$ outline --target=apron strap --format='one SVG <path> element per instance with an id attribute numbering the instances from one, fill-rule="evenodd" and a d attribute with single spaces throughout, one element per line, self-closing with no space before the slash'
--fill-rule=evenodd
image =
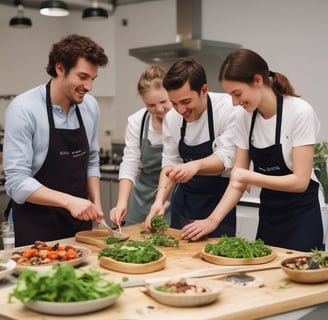
<path id="1" fill-rule="evenodd" d="M 214 129 L 213 116 L 211 99 L 210 98 L 208 94 L 207 99 L 207 105 L 208 121 L 208 125 L 209 131 L 210 141 L 213 142 L 215 138 L 214 135 Z M 186 121 L 183 117 L 183 121 L 182 126 L 180 130 L 180 134 L 181 140 L 184 140 L 186 128 L 186 127 L 187 122 Z"/>
<path id="2" fill-rule="evenodd" d="M 140 138 L 139 137 L 140 142 L 140 146 L 141 146 L 143 135 L 144 128 L 145 122 L 146 117 L 148 113 L 148 111 L 146 110 L 143 116 L 141 125 Z"/>
<path id="3" fill-rule="evenodd" d="M 275 143 L 276 144 L 280 144 L 281 126 L 282 119 L 282 115 L 283 97 L 279 95 L 277 97 L 277 107 L 276 124 Z M 255 123 L 255 121 L 257 113 L 258 110 L 256 109 L 253 113 L 252 117 L 250 130 L 249 137 L 249 146 L 251 143 L 251 138 L 253 131 Z"/>
<path id="4" fill-rule="evenodd" d="M 55 129 L 55 124 L 53 116 L 52 107 L 52 105 L 50 93 L 50 84 L 51 80 L 47 83 L 46 88 L 46 101 L 48 118 L 48 122 L 51 129 Z M 83 122 L 79 109 L 77 105 L 75 105 L 76 109 L 76 112 L 80 127 L 84 126 L 83 125 Z"/>

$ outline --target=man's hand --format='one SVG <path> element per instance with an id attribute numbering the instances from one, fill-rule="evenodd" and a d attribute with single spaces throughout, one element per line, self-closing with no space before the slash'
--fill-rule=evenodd
<path id="1" fill-rule="evenodd" d="M 186 163 L 177 165 L 173 167 L 169 170 L 166 172 L 166 176 L 172 181 L 178 183 L 185 183 L 189 181 L 191 179 L 197 174 L 199 170 L 199 166 L 197 162 L 193 161 L 191 161 Z"/>
<path id="2" fill-rule="evenodd" d="M 103 212 L 99 211 L 95 205 L 90 201 L 86 199 L 81 198 L 72 196 L 69 201 L 67 205 L 66 209 L 69 210 L 72 216 L 80 220 L 94 220 L 99 221 L 104 218 L 104 216 Z"/>
<path id="3" fill-rule="evenodd" d="M 181 239 L 188 240 L 196 241 L 205 236 L 213 231 L 218 227 L 215 221 L 213 221 L 209 216 L 209 218 L 201 220 L 197 220 L 183 227 L 180 234 Z"/>

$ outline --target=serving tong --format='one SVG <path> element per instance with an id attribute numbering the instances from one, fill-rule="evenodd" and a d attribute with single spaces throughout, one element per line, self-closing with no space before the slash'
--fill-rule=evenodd
<path id="1" fill-rule="evenodd" d="M 129 238 L 129 235 L 125 233 L 124 234 L 121 230 L 120 224 L 119 227 L 118 225 L 119 231 L 117 231 L 113 229 L 109 226 L 105 220 L 106 219 L 101 219 L 103 220 L 97 221 L 110 231 L 112 235 L 120 240 L 120 241 L 125 240 Z"/>

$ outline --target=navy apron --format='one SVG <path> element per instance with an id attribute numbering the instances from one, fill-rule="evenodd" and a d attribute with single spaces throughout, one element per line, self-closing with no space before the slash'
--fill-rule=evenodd
<path id="1" fill-rule="evenodd" d="M 259 222 L 257 234 L 256 238 L 262 240 L 269 245 L 292 249 L 300 251 L 309 251 L 316 248 L 321 251 L 323 240 L 323 228 L 318 193 L 319 184 L 311 179 L 307 189 L 307 191 L 299 193 L 279 191 L 262 188 L 260 195 Z M 282 146 L 280 142 L 282 111 L 283 113 L 283 98 L 278 95 L 277 100 L 276 133 L 275 136 L 275 144 L 262 149 L 254 147 L 251 143 L 251 138 L 256 118 L 257 110 L 253 113 L 249 138 L 249 147 L 250 157 L 254 164 L 254 171 L 260 173 L 273 176 L 281 176 L 293 173 L 286 165 L 283 157 Z"/>
<path id="2" fill-rule="evenodd" d="M 76 105 L 76 114 L 79 121 L 80 127 L 72 130 L 68 129 L 56 129 L 53 117 L 50 95 L 50 81 L 46 87 L 46 94 L 47 110 L 49 126 L 49 145 L 47 155 L 42 166 L 33 177 L 46 187 L 79 197 L 88 199 L 87 186 L 87 171 L 89 155 L 89 146 L 82 118 L 78 107 Z M 74 218 L 65 208 L 39 205 L 28 202 L 22 204 L 18 204 L 13 200 L 13 216 L 15 232 L 15 245 L 20 246 L 32 244 L 35 240 L 48 241 L 57 240 L 63 238 L 74 236 L 76 232 L 83 230 L 87 230 L 92 228 L 92 221 L 85 221 Z"/>
<path id="3" fill-rule="evenodd" d="M 206 176 L 196 175 L 186 183 L 179 183 L 172 195 L 171 204 L 171 227 L 179 229 L 196 220 L 206 219 L 213 211 L 222 197 L 229 183 L 229 179 L 221 176 Z M 181 130 L 181 135 L 179 143 L 179 152 L 184 163 L 190 161 L 204 158 L 213 154 L 212 144 L 215 138 L 214 133 L 212 105 L 208 95 L 207 109 L 208 117 L 208 124 L 210 139 L 209 141 L 193 146 L 186 145 L 184 141 L 185 132 L 187 123 L 184 118 Z M 236 224 L 236 209 L 234 208 L 224 219 L 220 224 L 218 228 L 208 235 L 210 237 L 216 237 L 224 235 L 231 236 L 235 236 Z"/>
<path id="4" fill-rule="evenodd" d="M 155 200 L 161 168 L 163 145 L 152 145 L 148 138 L 150 115 L 146 110 L 142 123 L 140 137 L 140 141 L 141 161 L 142 165 L 139 174 L 133 187 L 128 206 L 128 211 L 125 226 L 144 222 L 150 210 L 151 206 Z M 170 209 L 168 205 L 165 211 L 165 220 L 170 224 Z"/>

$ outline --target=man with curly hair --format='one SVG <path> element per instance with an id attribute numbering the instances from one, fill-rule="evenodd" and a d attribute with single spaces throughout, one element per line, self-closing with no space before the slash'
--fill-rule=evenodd
<path id="1" fill-rule="evenodd" d="M 16 246 L 28 245 L 37 240 L 49 241 L 73 236 L 77 231 L 91 229 L 93 220 L 99 220 L 103 218 L 100 196 L 100 184 L 98 131 L 100 114 L 98 104 L 94 97 L 88 94 L 98 73 L 98 68 L 106 66 L 109 61 L 104 49 L 88 37 L 74 34 L 65 37 L 52 46 L 46 71 L 51 77 L 47 84 L 43 84 L 17 96 L 8 107 L 5 118 L 4 161 L 5 184 L 6 190 L 11 199 L 11 209 L 10 216 L 14 223 Z"/>

